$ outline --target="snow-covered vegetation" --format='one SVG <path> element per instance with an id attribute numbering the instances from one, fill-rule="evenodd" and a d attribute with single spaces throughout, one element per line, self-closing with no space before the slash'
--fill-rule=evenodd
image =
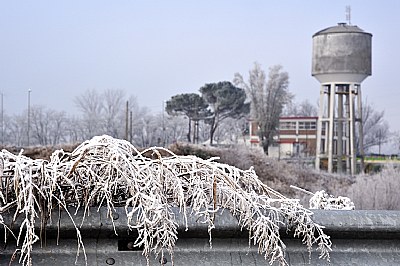
<path id="1" fill-rule="evenodd" d="M 375 209 L 400 210 L 400 181 L 400 164 L 387 164 L 381 171 L 365 174 L 359 174 L 355 176 L 332 174 L 322 171 L 316 171 L 312 165 L 302 164 L 300 159 L 297 163 L 291 163 L 276 160 L 265 155 L 261 150 L 243 146 L 236 146 L 232 148 L 219 148 L 196 145 L 184 144 L 175 144 L 170 147 L 176 154 L 195 154 L 203 158 L 209 158 L 215 156 L 221 157 L 219 161 L 244 169 L 253 167 L 259 178 L 263 182 L 286 196 L 293 198 L 300 199 L 300 203 L 307 207 L 311 196 L 298 190 L 290 188 L 291 184 L 309 191 L 314 192 L 324 190 L 327 194 L 336 196 L 340 195 L 349 197 L 354 203 L 356 209 L 370 210 Z"/>
<path id="2" fill-rule="evenodd" d="M 348 195 L 354 202 L 357 209 L 370 209 L 393 210 L 400 210 L 400 164 L 387 164 L 381 171 L 371 174 L 361 174 L 356 176 L 354 184 L 349 189 Z"/>
<path id="3" fill-rule="evenodd" d="M 294 237 L 300 237 L 310 252 L 314 243 L 320 253 L 320 257 L 328 259 L 331 246 L 330 238 L 323 231 L 321 226 L 312 221 L 312 212 L 301 206 L 298 200 L 287 198 L 262 182 L 252 167 L 246 171 L 227 164 L 216 162 L 215 158 L 203 159 L 196 156 L 179 156 L 164 148 L 152 148 L 140 151 L 126 141 L 112 138 L 108 136 L 98 136 L 81 144 L 71 152 L 60 150 L 53 152 L 49 159 L 32 159 L 24 156 L 22 151 L 16 155 L 4 150 L 0 152 L 2 179 L 0 194 L 0 222 L 6 227 L 2 214 L 7 210 L 14 213 L 14 219 L 21 215 L 23 220 L 19 231 L 16 235 L 19 260 L 23 265 L 31 265 L 33 244 L 39 241 L 40 237 L 35 226 L 39 222 L 44 224 L 53 212 L 60 207 L 74 222 L 74 215 L 68 211 L 71 207 L 84 210 L 86 215 L 90 207 L 106 207 L 110 221 L 116 206 L 124 206 L 129 229 L 136 230 L 138 235 L 135 245 L 144 249 L 142 254 L 148 258 L 152 253 L 162 257 L 166 251 L 173 257 L 174 246 L 178 237 L 177 232 L 178 225 L 171 208 L 178 207 L 184 217 L 195 216 L 208 225 L 210 236 L 210 246 L 212 242 L 211 233 L 214 226 L 215 214 L 222 209 L 229 210 L 238 220 L 239 226 L 249 231 L 249 242 L 258 246 L 259 250 L 271 264 L 276 261 L 282 265 L 286 264 L 284 254 L 285 246 L 280 237 L 279 228 L 284 226 L 293 231 Z M 77 237 L 77 254 L 85 254 L 84 241 L 80 234 L 79 225 L 74 223 Z"/>
<path id="4" fill-rule="evenodd" d="M 213 157 L 220 157 L 219 161 L 242 169 L 246 169 L 253 167 L 259 179 L 264 183 L 288 197 L 299 199 L 303 205 L 308 206 L 310 196 L 298 190 L 292 189 L 289 186 L 294 185 L 312 192 L 323 190 L 332 195 L 347 195 L 348 188 L 354 183 L 355 179 L 349 176 L 332 174 L 316 171 L 312 165 L 302 164 L 300 160 L 296 163 L 291 163 L 266 156 L 261 149 L 254 148 L 247 146 L 236 146 L 228 148 L 219 148 L 206 146 L 178 143 L 169 147 L 174 153 L 185 155 L 193 154 L 205 159 Z"/>
<path id="5" fill-rule="evenodd" d="M 335 210 L 354 210 L 355 206 L 353 202 L 352 202 L 350 198 L 342 196 L 337 197 L 330 195 L 323 190 L 314 193 L 310 200 L 310 209 L 314 209 Z"/>

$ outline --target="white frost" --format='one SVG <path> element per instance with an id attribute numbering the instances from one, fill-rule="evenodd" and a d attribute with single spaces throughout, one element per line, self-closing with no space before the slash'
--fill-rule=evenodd
<path id="1" fill-rule="evenodd" d="M 74 221 L 74 215 L 69 213 L 68 208 L 83 209 L 85 215 L 89 215 L 89 207 L 106 207 L 108 216 L 111 221 L 116 206 L 124 206 L 129 228 L 137 231 L 138 235 L 135 245 L 143 247 L 143 255 L 148 259 L 151 253 L 161 256 L 167 251 L 173 257 L 178 225 L 171 208 L 178 207 L 186 220 L 188 215 L 198 216 L 198 221 L 208 224 L 211 245 L 211 232 L 214 227 L 215 212 L 226 208 L 237 218 L 241 227 L 249 231 L 249 243 L 253 243 L 271 264 L 276 261 L 283 265 L 287 265 L 284 255 L 285 246 L 281 239 L 279 229 L 283 226 L 294 231 L 294 236 L 300 237 L 310 252 L 313 245 L 317 245 L 321 257 L 329 260 L 329 252 L 331 248 L 330 238 L 322 231 L 322 227 L 311 220 L 312 212 L 299 204 L 297 200 L 287 198 L 261 182 L 253 169 L 243 170 L 211 160 L 203 160 L 194 156 L 178 156 L 163 148 L 152 148 L 142 151 L 138 150 L 128 142 L 107 136 L 98 136 L 81 144 L 71 154 L 59 149 L 53 153 L 49 161 L 31 159 L 20 154 L 15 155 L 3 149 L 0 154 L 3 177 L 0 187 L 0 224 L 4 224 L 2 214 L 6 211 L 14 212 L 14 220 L 18 215 L 24 218 L 17 237 L 20 248 L 19 262 L 25 265 L 32 265 L 32 246 L 40 239 L 35 220 L 40 219 L 43 224 L 53 212 L 66 211 L 76 228 L 78 250 L 76 256 L 85 251 L 79 228 Z M 188 227 L 187 223 L 181 226 Z"/>
<path id="2" fill-rule="evenodd" d="M 355 206 L 353 202 L 352 202 L 350 198 L 341 196 L 337 197 L 330 195 L 323 190 L 319 191 L 317 191 L 311 198 L 309 202 L 310 204 L 310 209 L 314 209 L 335 210 L 354 210 Z"/>

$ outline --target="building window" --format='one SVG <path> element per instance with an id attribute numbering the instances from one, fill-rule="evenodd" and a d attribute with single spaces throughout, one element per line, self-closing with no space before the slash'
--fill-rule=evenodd
<path id="1" fill-rule="evenodd" d="M 296 122 L 291 122 L 283 121 L 285 122 L 280 122 L 280 130 L 296 130 Z"/>
<path id="2" fill-rule="evenodd" d="M 299 130 L 315 130 L 316 128 L 316 122 L 314 121 L 308 121 L 306 122 L 299 122 Z"/>

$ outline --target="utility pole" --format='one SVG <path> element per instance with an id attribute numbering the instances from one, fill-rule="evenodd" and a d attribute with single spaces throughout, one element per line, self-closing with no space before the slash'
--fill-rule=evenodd
<path id="1" fill-rule="evenodd" d="M 129 133 L 129 142 L 132 143 L 133 143 L 132 141 L 133 135 L 132 137 L 133 133 L 132 131 L 133 129 L 133 113 L 134 112 L 130 111 L 130 123 L 129 128 L 130 126 Z"/>
<path id="2" fill-rule="evenodd" d="M 162 144 L 164 148 L 166 144 L 166 139 L 165 130 L 166 132 L 165 123 L 165 105 L 164 107 L 165 101 L 162 101 Z"/>
<path id="3" fill-rule="evenodd" d="M 30 146 L 30 101 L 31 89 L 28 89 L 28 115 L 27 136 L 27 146 Z"/>
<path id="4" fill-rule="evenodd" d="M 125 119 L 126 117 L 125 132 L 125 140 L 129 141 L 128 135 L 129 133 L 129 101 L 126 101 L 126 115 Z"/>
<path id="5" fill-rule="evenodd" d="M 4 113 L 3 96 L 3 92 L 1 92 L 1 144 L 4 145 Z"/>

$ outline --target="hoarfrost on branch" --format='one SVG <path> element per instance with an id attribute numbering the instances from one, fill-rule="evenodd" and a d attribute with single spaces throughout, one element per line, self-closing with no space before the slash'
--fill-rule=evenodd
<path id="1" fill-rule="evenodd" d="M 287 265 L 284 254 L 285 246 L 281 239 L 279 229 L 282 226 L 294 231 L 294 237 L 300 237 L 311 253 L 312 245 L 316 244 L 322 258 L 328 259 L 331 246 L 330 237 L 323 233 L 323 228 L 311 220 L 312 212 L 302 207 L 297 200 L 287 198 L 261 182 L 253 169 L 243 170 L 212 160 L 204 160 L 194 156 L 178 156 L 164 148 L 150 148 L 143 151 L 138 150 L 128 142 L 103 135 L 95 137 L 83 143 L 70 153 L 58 150 L 51 155 L 50 160 L 33 160 L 20 154 L 16 155 L 4 150 L 0 152 L 0 158 L 3 165 L 0 195 L 0 223 L 9 231 L 3 219 L 4 211 L 14 211 L 14 220 L 19 216 L 24 217 L 16 239 L 19 253 L 18 260 L 23 265 L 32 265 L 32 254 L 33 244 L 41 239 L 34 225 L 39 219 L 42 224 L 59 208 L 67 213 L 75 226 L 77 239 L 77 255 L 85 254 L 84 243 L 80 233 L 80 225 L 75 223 L 73 214 L 70 213 L 71 207 L 84 210 L 84 217 L 89 214 L 89 207 L 105 207 L 110 221 L 117 206 L 124 206 L 129 229 L 137 230 L 138 236 L 134 245 L 143 248 L 143 253 L 149 265 L 149 257 L 152 253 L 163 258 L 165 251 L 173 257 L 174 247 L 178 237 L 177 232 L 178 224 L 171 208 L 179 208 L 186 222 L 182 226 L 188 227 L 187 219 L 189 215 L 197 216 L 199 221 L 208 225 L 211 245 L 211 233 L 215 225 L 216 213 L 220 210 L 227 209 L 237 218 L 240 226 L 249 231 L 249 244 L 253 243 L 271 264 L 276 261 L 283 265 Z"/>

